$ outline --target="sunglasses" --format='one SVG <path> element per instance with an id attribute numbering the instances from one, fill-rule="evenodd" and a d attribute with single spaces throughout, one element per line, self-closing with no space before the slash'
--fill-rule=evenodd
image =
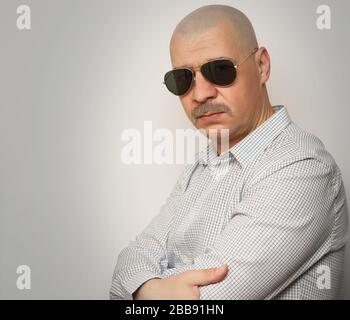
<path id="1" fill-rule="evenodd" d="M 214 85 L 223 87 L 231 85 L 235 81 L 237 74 L 237 67 L 244 63 L 244 62 L 259 49 L 256 47 L 253 51 L 238 64 L 234 64 L 231 60 L 226 58 L 213 60 L 207 62 L 195 69 L 185 68 L 176 68 L 167 72 L 164 76 L 164 83 L 169 91 L 178 96 L 182 96 L 189 92 L 192 86 L 195 79 L 195 70 L 200 70 L 200 71 L 205 79 Z"/>

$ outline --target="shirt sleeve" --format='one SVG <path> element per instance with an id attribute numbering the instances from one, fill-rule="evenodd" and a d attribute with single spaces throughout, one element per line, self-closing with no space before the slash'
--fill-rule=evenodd
<path id="1" fill-rule="evenodd" d="M 228 264 L 229 270 L 225 278 L 220 282 L 200 287 L 200 299 L 204 300 L 211 299 L 267 299 L 273 297 L 295 279 L 302 270 L 307 268 L 307 263 L 313 258 L 317 261 L 331 247 L 332 231 L 336 213 L 334 209 L 336 200 L 344 203 L 344 199 L 337 199 L 339 184 L 334 177 L 333 166 L 314 158 L 306 159 L 292 160 L 273 166 L 251 184 L 244 193 L 240 202 L 235 208 L 231 219 L 212 246 L 206 248 L 205 252 L 195 257 L 192 264 L 184 265 L 178 268 L 168 269 L 162 273 L 164 278 L 189 270 L 203 269 L 220 266 L 224 263 Z"/>
<path id="2" fill-rule="evenodd" d="M 125 299 L 129 300 L 133 299 L 132 295 L 138 288 L 142 284 L 148 280 L 154 278 L 162 278 L 162 272 L 168 267 L 168 258 L 166 248 L 166 244 L 171 223 L 172 217 L 172 213 L 176 211 L 177 199 L 181 191 L 181 182 L 184 172 L 180 177 L 166 201 L 162 206 L 159 213 L 151 221 L 141 233 L 137 235 L 135 240 L 129 242 L 129 245 L 121 251 L 118 257 L 112 280 L 110 291 L 110 299 L 117 300 Z"/>

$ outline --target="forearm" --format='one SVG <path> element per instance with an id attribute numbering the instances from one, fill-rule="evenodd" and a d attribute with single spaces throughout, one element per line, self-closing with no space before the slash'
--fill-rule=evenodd
<path id="1" fill-rule="evenodd" d="M 201 286 L 222 281 L 228 272 L 227 265 L 224 265 L 219 268 L 212 268 L 200 270 L 184 272 L 172 277 L 160 279 L 153 279 L 146 282 L 138 289 L 137 289 L 133 295 L 134 299 L 149 300 L 196 300 L 200 299 L 199 285 Z"/>
<path id="2" fill-rule="evenodd" d="M 110 293 L 110 299 L 132 299 L 132 293 L 139 287 L 148 280 L 154 278 L 161 278 L 162 267 L 162 263 L 164 263 L 164 257 L 155 252 L 151 252 L 145 248 L 136 247 L 135 245 L 131 245 L 121 251 L 114 271 Z"/>

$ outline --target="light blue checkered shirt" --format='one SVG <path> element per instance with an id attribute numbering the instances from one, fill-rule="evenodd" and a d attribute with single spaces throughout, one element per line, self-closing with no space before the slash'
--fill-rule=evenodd
<path id="1" fill-rule="evenodd" d="M 200 287 L 200 299 L 336 299 L 342 276 L 345 243 L 349 237 L 348 217 L 345 193 L 339 168 L 320 140 L 315 136 L 303 130 L 291 121 L 285 106 L 273 106 L 275 113 L 262 124 L 229 150 L 218 157 L 212 145 L 198 154 L 195 164 L 187 165 L 160 211 L 143 231 L 120 252 L 112 281 L 110 299 L 132 299 L 132 294 L 141 284 L 152 278 L 165 278 L 185 271 L 215 267 L 227 262 L 229 269 L 227 276 L 220 282 Z"/>

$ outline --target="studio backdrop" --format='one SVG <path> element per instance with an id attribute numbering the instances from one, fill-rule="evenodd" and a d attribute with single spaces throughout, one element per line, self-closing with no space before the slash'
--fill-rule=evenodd
<path id="1" fill-rule="evenodd" d="M 119 253 L 157 214 L 184 167 L 182 161 L 158 161 L 155 154 L 158 143 L 154 133 L 192 128 L 177 97 L 169 94 L 162 82 L 164 73 L 170 69 L 169 41 L 175 25 L 188 13 L 199 7 L 214 2 L 197 0 L 187 1 L 44 0 L 1 0 L 0 6 L 0 299 L 108 299 L 112 276 Z M 249 17 L 255 29 L 260 46 L 266 47 L 271 57 L 271 74 L 268 86 L 272 105 L 283 104 L 296 124 L 319 137 L 336 161 L 342 172 L 348 200 L 350 196 L 349 90 L 350 58 L 350 2 L 346 0 L 293 0 L 234 0 L 217 2 L 237 7 Z M 123 157 L 130 132 L 139 132 L 140 152 L 131 164 Z M 350 251 L 348 246 L 341 298 L 350 299 Z M 21 279 L 24 274 L 30 276 L 25 284 Z"/>

